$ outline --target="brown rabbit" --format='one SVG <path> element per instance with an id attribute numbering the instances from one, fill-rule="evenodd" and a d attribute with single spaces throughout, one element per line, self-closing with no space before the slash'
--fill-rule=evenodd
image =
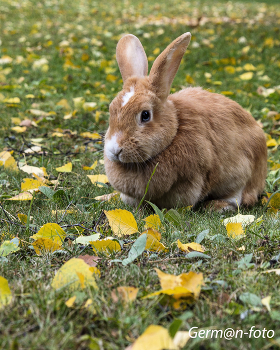
<path id="1" fill-rule="evenodd" d="M 171 85 L 191 37 L 191 33 L 185 33 L 172 42 L 156 59 L 148 76 L 148 61 L 144 50 L 138 38 L 132 35 L 125 35 L 118 43 L 116 51 L 117 59 L 124 84 L 123 89 L 110 104 L 110 116 L 109 127 L 106 134 L 104 151 L 106 175 L 114 188 L 121 192 L 121 197 L 124 202 L 131 205 L 137 205 L 144 195 L 147 184 L 157 163 L 158 165 L 150 183 L 146 198 L 162 208 L 194 205 L 200 201 L 210 200 L 216 210 L 235 209 L 237 205 L 254 205 L 264 188 L 267 169 L 267 151 L 264 133 L 253 117 L 237 103 L 226 97 L 197 88 L 186 88 L 169 96 Z"/>

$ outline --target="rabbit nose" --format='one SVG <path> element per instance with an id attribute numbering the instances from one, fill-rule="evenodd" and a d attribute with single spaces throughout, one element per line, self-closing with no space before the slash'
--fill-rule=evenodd
<path id="1" fill-rule="evenodd" d="M 119 159 L 119 157 L 122 151 L 122 149 L 118 150 L 115 154 L 118 159 Z"/>

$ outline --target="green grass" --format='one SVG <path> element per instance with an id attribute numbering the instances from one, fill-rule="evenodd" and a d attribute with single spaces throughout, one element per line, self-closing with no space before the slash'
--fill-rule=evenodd
<path id="1" fill-rule="evenodd" d="M 14 151 L 13 155 L 18 162 L 26 159 L 28 165 L 44 166 L 53 179 L 59 178 L 58 189 L 64 190 L 65 195 L 55 201 L 37 192 L 31 208 L 31 229 L 36 231 L 46 223 L 60 221 L 62 215 L 54 216 L 52 210 L 63 210 L 71 203 L 70 207 L 81 211 L 63 216 L 60 225 L 82 224 L 91 230 L 101 217 L 98 227 L 106 237 L 112 234 L 102 215 L 103 210 L 122 208 L 133 212 L 141 231 L 144 219 L 150 212 L 146 209 L 138 211 L 126 206 L 118 199 L 102 203 L 95 201 L 94 197 L 114 191 L 111 187 L 95 187 L 85 175 L 105 173 L 100 162 L 95 170 L 86 172 L 81 168 L 103 158 L 103 143 L 86 139 L 79 135 L 86 131 L 104 134 L 108 125 L 108 105 L 122 86 L 115 58 L 115 47 L 122 33 L 133 33 L 139 37 L 147 53 L 150 67 L 156 55 L 152 52 L 158 47 L 161 51 L 176 37 L 187 31 L 192 32 L 192 39 L 171 90 L 176 91 L 190 82 L 209 90 L 227 94 L 251 112 L 262 124 L 266 133 L 279 140 L 279 118 L 268 117 L 268 111 L 280 111 L 279 89 L 267 97 L 257 94 L 258 87 L 273 88 L 280 84 L 280 6 L 278 1 L 255 2 L 195 1 L 158 1 L 154 3 L 138 1 L 53 1 L 36 2 L 32 0 L 16 1 L 2 0 L 0 6 L 0 56 L 10 56 L 14 61 L 0 66 L 0 153 L 4 148 Z M 29 246 L 33 240 L 29 238 L 32 233 L 12 222 L 18 222 L 10 217 L 11 223 L 4 223 L 5 215 L 1 209 L 0 243 L 15 236 L 21 238 L 21 250 L 8 256 L 8 262 L 0 264 L 0 275 L 7 279 L 13 295 L 12 303 L 0 310 L 0 349 L 99 349 L 94 343 L 94 339 L 102 340 L 104 349 L 123 349 L 140 336 L 149 325 L 154 324 L 168 328 L 175 319 L 182 318 L 181 330 L 188 330 L 192 327 L 221 329 L 232 328 L 248 332 L 249 328 L 275 330 L 274 340 L 247 337 L 232 339 L 190 340 L 184 348 L 201 349 L 276 349 L 280 342 L 280 316 L 279 275 L 262 273 L 267 269 L 279 267 L 279 263 L 271 258 L 279 255 L 280 229 L 279 215 L 268 214 L 261 202 L 250 210 L 240 208 L 242 214 L 252 214 L 265 220 L 259 226 L 253 225 L 247 229 L 245 238 L 237 241 L 228 239 L 222 219 L 231 215 L 199 210 L 195 212 L 180 208 L 181 223 L 177 227 L 165 221 L 162 242 L 170 248 L 170 252 L 152 257 L 148 251 L 127 267 L 110 260 L 127 258 L 130 244 L 125 244 L 121 253 L 109 258 L 102 256 L 98 264 L 102 276 L 98 280 L 99 292 L 89 288 L 77 293 L 77 301 L 74 308 L 68 308 L 64 303 L 74 294 L 66 291 L 57 294 L 51 287 L 51 282 L 57 270 L 65 261 L 80 254 L 80 250 L 65 243 L 66 251 L 38 257 Z M 159 298 L 141 299 L 146 295 L 160 289 L 155 267 L 167 273 L 178 274 L 189 271 L 202 272 L 205 282 L 198 300 L 186 309 L 176 310 Z M 0 200 L 4 209 L 15 217 L 20 213 L 29 214 L 30 201 L 8 201 L 4 199 L 19 194 L 25 173 L 8 171 L 0 167 Z M 202 243 L 211 259 L 185 259 L 173 243 L 179 239 L 184 243 L 195 241 L 197 234 L 206 229 L 210 232 Z M 97 103 L 94 112 L 77 111 L 71 119 L 62 118 L 68 113 L 56 103 L 66 98 L 73 112 L 75 97 L 84 97 L 86 101 Z M 133 286 L 139 288 L 137 300 L 125 308 L 122 303 L 113 301 L 111 291 L 119 286 Z M 270 171 L 270 167 L 280 162 L 277 147 L 269 150 L 269 172 L 266 190 L 272 193 L 278 189 L 279 181 L 273 182 L 279 175 Z M 252 293 L 261 298 L 271 296 L 271 313 L 264 307 L 252 307 L 239 297 L 244 293 Z M 22 120 L 28 118 L 37 124 L 21 134 L 11 130 L 15 125 L 11 119 L 17 117 Z M 37 138 L 41 138 L 44 154 L 22 154 Z M 256 68 L 252 80 L 244 81 L 239 78 L 246 64 L 252 64 Z M 33 70 L 34 62 L 42 57 L 48 60 L 48 71 Z M 72 173 L 59 175 L 55 168 L 71 161 L 73 165 Z M 81 307 L 88 298 L 94 299 L 95 315 Z M 30 108 L 54 113 L 42 118 L 29 114 Z M 253 253 L 250 269 L 239 263 L 244 256 Z M 20 97 L 20 104 L 11 107 L 4 99 Z M 58 129 L 64 134 L 63 138 L 51 135 Z M 92 248 L 86 248 L 81 254 L 93 254 Z M 68 58 L 75 67 L 64 68 Z M 228 66 L 234 67 L 233 75 L 227 72 Z M 110 81 L 110 74 L 117 77 L 115 82 Z M 202 16 L 202 22 L 197 26 L 197 19 Z M 96 112 L 101 112 L 98 121 Z M 74 233 L 68 228 L 69 235 Z"/>

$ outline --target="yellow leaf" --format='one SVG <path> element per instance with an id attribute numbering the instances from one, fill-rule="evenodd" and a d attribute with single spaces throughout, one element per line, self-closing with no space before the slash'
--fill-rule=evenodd
<path id="1" fill-rule="evenodd" d="M 261 298 L 262 305 L 263 305 L 267 308 L 268 312 L 271 312 L 270 304 L 271 298 L 271 296 L 268 296 L 266 297 L 262 299 Z"/>
<path id="2" fill-rule="evenodd" d="M 223 220 L 223 224 L 226 226 L 229 223 L 242 223 L 242 226 L 245 227 L 250 224 L 255 220 L 255 216 L 253 215 L 247 215 L 237 214 L 236 216 L 227 218 Z"/>
<path id="3" fill-rule="evenodd" d="M 99 119 L 101 115 L 101 111 L 96 111 L 95 116 L 95 122 L 98 123 L 99 121 Z"/>
<path id="4" fill-rule="evenodd" d="M 24 126 L 23 127 L 19 126 L 14 126 L 16 127 L 13 127 L 10 129 L 18 133 L 22 133 L 26 131 L 27 128 Z"/>
<path id="5" fill-rule="evenodd" d="M 75 109 L 80 110 L 81 110 L 85 101 L 84 97 L 76 97 L 78 98 L 73 98 L 74 105 Z"/>
<path id="6" fill-rule="evenodd" d="M 148 229 L 142 232 L 141 235 L 144 234 L 148 234 L 152 236 L 159 241 L 160 241 L 161 237 L 161 233 L 158 231 L 154 229 L 150 228 L 148 228 Z"/>
<path id="7" fill-rule="evenodd" d="M 21 201 L 26 200 L 31 200 L 33 197 L 31 193 L 27 192 L 22 192 L 24 193 L 21 193 L 11 198 L 7 199 L 8 200 L 17 200 Z"/>
<path id="8" fill-rule="evenodd" d="M 21 98 L 15 97 L 13 98 L 7 98 L 3 100 L 3 102 L 11 104 L 19 104 L 21 102 L 20 99 Z"/>
<path id="9" fill-rule="evenodd" d="M 271 48 L 274 46 L 274 39 L 271 37 L 267 38 L 266 38 L 264 42 L 264 46 L 267 46 Z"/>
<path id="10" fill-rule="evenodd" d="M 58 244 L 62 244 L 66 236 L 66 234 L 65 232 L 58 224 L 54 223 L 48 223 L 44 225 L 43 225 L 37 233 L 30 237 L 32 238 L 35 240 L 36 240 L 40 238 L 47 238 Z"/>
<path id="11" fill-rule="evenodd" d="M 276 140 L 275 139 L 271 139 L 266 142 L 267 147 L 273 147 L 278 146 L 278 144 Z"/>
<path id="12" fill-rule="evenodd" d="M 10 156 L 6 161 L 5 159 L 4 168 L 7 169 L 14 171 L 18 171 L 19 170 L 16 162 L 14 158 L 15 157 Z"/>
<path id="13" fill-rule="evenodd" d="M 256 69 L 256 68 L 253 64 L 249 63 L 248 63 L 246 64 L 245 64 L 243 68 L 245 69 L 243 70 L 250 71 L 255 71 Z"/>
<path id="14" fill-rule="evenodd" d="M 91 266 L 90 269 L 91 272 L 96 275 L 100 277 L 101 276 L 101 272 L 100 271 L 97 267 L 93 266 Z"/>
<path id="15" fill-rule="evenodd" d="M 72 291 L 81 289 L 81 285 L 80 280 L 77 273 L 81 273 L 84 277 L 84 281 L 85 287 L 92 286 L 96 289 L 98 289 L 95 279 L 92 275 L 92 273 L 90 270 L 90 266 L 81 259 L 76 258 L 72 258 L 65 263 L 57 272 L 51 284 L 52 287 L 56 290 L 60 290 L 66 288 Z"/>
<path id="16" fill-rule="evenodd" d="M 90 242 L 91 245 L 95 253 L 99 253 L 98 252 L 102 253 L 106 255 L 109 255 L 115 252 L 121 251 L 121 247 L 119 243 L 116 241 L 109 239 L 104 239 L 102 240 Z"/>
<path id="17" fill-rule="evenodd" d="M 100 135 L 97 133 L 84 132 L 79 135 L 84 138 L 96 139 L 100 139 L 102 138 L 101 135 Z"/>
<path id="18" fill-rule="evenodd" d="M 155 48 L 153 51 L 154 56 L 155 55 L 158 55 L 160 53 L 160 49 L 159 48 Z"/>
<path id="19" fill-rule="evenodd" d="M 21 184 L 21 191 L 30 191 L 39 190 L 37 189 L 41 186 L 44 186 L 44 182 L 42 181 L 34 180 L 36 179 L 25 178 Z"/>
<path id="20" fill-rule="evenodd" d="M 56 171 L 61 172 L 72 172 L 72 163 L 70 162 L 68 163 L 63 166 L 56 168 Z"/>
<path id="21" fill-rule="evenodd" d="M 27 218 L 28 218 L 26 214 L 18 213 L 18 217 L 21 223 L 24 225 L 27 223 Z"/>
<path id="22" fill-rule="evenodd" d="M 21 119 L 17 117 L 15 117 L 13 118 L 12 116 L 11 120 L 13 124 L 18 125 L 21 123 Z"/>
<path id="23" fill-rule="evenodd" d="M 236 73 L 235 72 L 235 67 L 231 66 L 227 66 L 225 67 L 224 68 L 224 69 L 227 73 L 232 74 Z"/>
<path id="24" fill-rule="evenodd" d="M 241 223 L 234 223 L 229 222 L 226 226 L 227 234 L 230 238 L 240 238 L 244 236 L 244 231 Z"/>
<path id="25" fill-rule="evenodd" d="M 83 109 L 85 112 L 89 112 L 93 111 L 96 107 L 97 104 L 94 102 L 85 102 L 83 105 Z"/>
<path id="26" fill-rule="evenodd" d="M 193 251 L 204 252 L 205 250 L 202 245 L 199 244 L 194 242 L 185 244 L 182 244 L 179 239 L 177 240 L 178 248 L 181 250 L 185 252 L 189 252 Z"/>
<path id="27" fill-rule="evenodd" d="M 126 286 L 121 286 L 117 288 L 117 293 L 120 298 L 126 303 L 128 303 L 133 301 L 136 299 L 138 292 L 139 289 L 137 288 Z"/>
<path id="28" fill-rule="evenodd" d="M 226 96 L 234 95 L 234 93 L 230 91 L 221 91 L 221 95 L 222 94 Z"/>
<path id="29" fill-rule="evenodd" d="M 89 58 L 90 58 L 88 54 L 84 53 L 83 53 L 81 58 L 83 62 L 84 61 L 85 62 L 89 60 Z"/>
<path id="30" fill-rule="evenodd" d="M 151 228 L 157 230 L 159 230 L 161 227 L 161 222 L 159 216 L 156 214 L 148 216 L 149 217 L 144 218 L 145 224 L 144 228 L 146 229 Z"/>
<path id="31" fill-rule="evenodd" d="M 74 305 L 76 298 L 76 296 L 72 296 L 74 297 L 69 298 L 65 303 L 68 308 L 74 307 L 72 306 Z"/>
<path id="32" fill-rule="evenodd" d="M 276 195 L 275 193 L 269 202 L 268 206 L 275 209 L 280 209 L 280 193 L 276 193 Z"/>
<path id="33" fill-rule="evenodd" d="M 96 182 L 104 183 L 104 184 L 109 182 L 109 181 L 106 175 L 100 174 L 96 175 L 87 175 L 87 176 L 93 184 L 96 184 Z M 98 184 L 97 185 L 98 187 L 102 187 L 102 185 Z"/>
<path id="34" fill-rule="evenodd" d="M 39 238 L 34 242 L 32 244 L 37 255 L 42 255 L 56 251 L 61 249 L 62 242 L 61 241 L 58 243 L 54 242 L 52 239 L 46 238 Z"/>
<path id="35" fill-rule="evenodd" d="M 255 73 L 252 72 L 246 72 L 248 73 L 244 73 L 239 76 L 240 79 L 245 81 L 250 80 L 253 78 L 253 74 Z"/>
<path id="36" fill-rule="evenodd" d="M 10 304 L 12 300 L 12 296 L 11 291 L 9 287 L 7 279 L 1 276 L 0 277 L 0 309 Z"/>
<path id="37" fill-rule="evenodd" d="M 153 236 L 154 235 L 147 234 L 147 239 L 145 249 L 148 250 L 152 251 L 159 252 L 167 251 L 169 249 L 166 247 Z"/>
<path id="38" fill-rule="evenodd" d="M 2 165 L 4 164 L 2 160 L 0 160 L 0 166 L 4 166 Z"/>
<path id="39" fill-rule="evenodd" d="M 193 78 L 189 75 L 186 75 L 186 79 L 187 83 L 192 84 L 196 83 L 195 82 Z"/>
<path id="40" fill-rule="evenodd" d="M 56 104 L 57 106 L 61 106 L 62 107 L 66 110 L 71 110 L 71 108 L 67 100 L 68 99 L 62 99 L 57 103 Z"/>
<path id="41" fill-rule="evenodd" d="M 107 218 L 111 227 L 113 233 L 119 237 L 121 237 L 125 235 L 129 235 L 133 234 L 138 231 L 138 227 L 134 217 L 133 214 L 126 210 L 119 209 L 115 209 L 115 210 L 108 211 L 104 211 Z"/>
<path id="42" fill-rule="evenodd" d="M 177 331 L 174 338 L 173 337 L 173 341 L 175 345 L 176 346 L 177 346 L 181 349 L 183 349 L 188 341 L 191 337 L 189 331 Z"/>
<path id="43" fill-rule="evenodd" d="M 53 113 L 42 111 L 43 110 L 33 109 L 29 109 L 28 111 L 31 115 L 41 117 L 39 116 L 45 117 L 50 115 Z"/>
<path id="44" fill-rule="evenodd" d="M 250 46 L 247 46 L 243 47 L 241 51 L 243 52 L 241 53 L 245 55 L 246 54 L 247 54 L 250 49 Z"/>
<path id="45" fill-rule="evenodd" d="M 53 137 L 56 137 L 54 136 L 58 137 L 62 137 L 65 135 L 63 133 L 59 132 L 54 132 L 50 135 Z"/>
<path id="46" fill-rule="evenodd" d="M 94 170 L 96 168 L 97 164 L 97 159 L 90 167 L 85 166 L 84 165 L 83 170 Z"/>
<path id="47" fill-rule="evenodd" d="M 108 74 L 106 78 L 107 81 L 110 82 L 114 82 L 119 78 L 117 76 L 110 74 Z"/>
<path id="48" fill-rule="evenodd" d="M 167 329 L 163 328 L 162 326 L 154 325 L 150 325 L 144 332 L 134 343 L 132 349 L 135 350 L 159 350 L 170 349 L 174 350 L 178 349 L 173 342 L 173 341 Z"/>
<path id="49" fill-rule="evenodd" d="M 80 272 L 76 272 L 77 275 L 79 279 L 81 285 L 81 289 L 84 289 L 85 287 L 85 276 Z"/>

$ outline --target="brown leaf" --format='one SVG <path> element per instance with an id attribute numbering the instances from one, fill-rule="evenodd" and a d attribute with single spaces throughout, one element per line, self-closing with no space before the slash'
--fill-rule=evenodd
<path id="1" fill-rule="evenodd" d="M 77 258 L 81 259 L 90 266 L 92 267 L 96 267 L 97 265 L 97 263 L 100 258 L 96 256 L 92 256 L 92 255 L 87 254 L 85 255 L 81 255 L 77 257 Z"/>
<path id="2" fill-rule="evenodd" d="M 32 121 L 30 119 L 26 119 L 20 122 L 22 123 L 18 124 L 21 126 L 31 127 L 32 125 Z"/>

